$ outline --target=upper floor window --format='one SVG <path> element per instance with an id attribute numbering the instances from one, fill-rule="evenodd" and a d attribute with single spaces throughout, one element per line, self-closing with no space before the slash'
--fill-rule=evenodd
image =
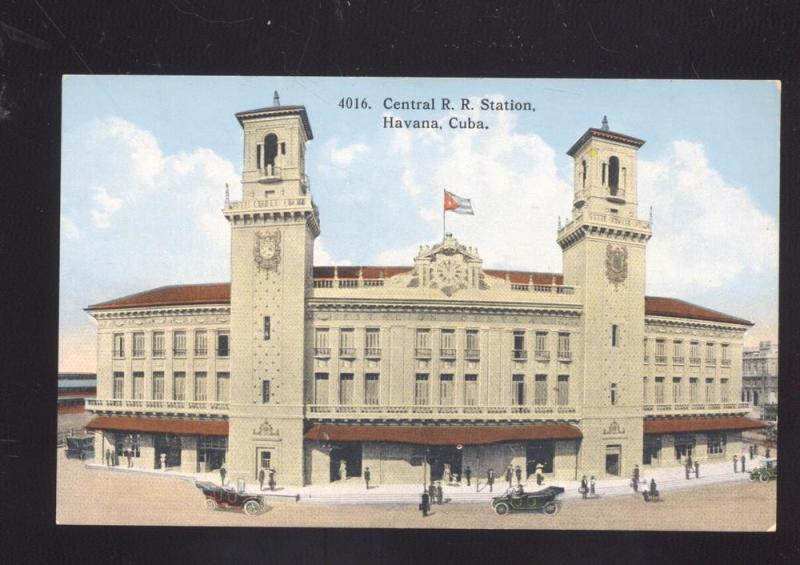
<path id="1" fill-rule="evenodd" d="M 428 374 L 416 374 L 415 380 L 414 399 L 414 405 L 425 405 L 429 404 L 429 393 Z"/>
<path id="2" fill-rule="evenodd" d="M 339 403 L 342 405 L 348 405 L 353 404 L 353 391 L 354 375 L 351 373 L 341 373 L 339 379 Z"/>
<path id="3" fill-rule="evenodd" d="M 152 374 L 152 400 L 164 400 L 165 396 L 164 391 L 164 371 L 154 371 Z"/>
<path id="4" fill-rule="evenodd" d="M 465 374 L 464 403 L 467 406 L 475 406 L 478 402 L 478 387 L 477 374 Z"/>
<path id="5" fill-rule="evenodd" d="M 699 403 L 699 379 L 695 377 L 689 378 L 689 399 L 690 403 Z"/>
<path id="6" fill-rule="evenodd" d="M 124 358 L 125 354 L 124 334 L 118 333 L 119 334 L 114 334 L 113 339 L 114 344 L 113 355 L 116 358 Z"/>
<path id="7" fill-rule="evenodd" d="M 525 341 L 525 330 L 514 330 L 513 335 L 513 346 L 512 355 L 513 359 L 518 360 L 525 360 L 527 356 Z"/>
<path id="8" fill-rule="evenodd" d="M 479 335 L 478 330 L 472 329 L 466 331 L 466 346 L 465 357 L 470 358 L 475 358 L 479 356 L 480 345 L 479 344 Z"/>
<path id="9" fill-rule="evenodd" d="M 571 359 L 570 342 L 570 334 L 562 332 L 563 333 L 559 333 L 558 342 L 558 355 L 559 359 L 563 360 L 567 360 Z"/>
<path id="10" fill-rule="evenodd" d="M 194 401 L 207 401 L 207 372 L 195 372 L 194 393 Z"/>
<path id="11" fill-rule="evenodd" d="M 381 355 L 380 332 L 380 328 L 366 328 L 365 351 L 365 355 L 368 357 L 378 357 Z"/>
<path id="12" fill-rule="evenodd" d="M 144 352 L 145 346 L 144 347 L 145 337 L 143 332 L 135 332 L 133 335 L 133 357 L 138 358 L 144 357 Z"/>
<path id="13" fill-rule="evenodd" d="M 152 338 L 152 354 L 154 358 L 160 358 L 164 357 L 165 351 L 165 339 L 163 331 L 158 331 L 153 333 Z"/>
<path id="14" fill-rule="evenodd" d="M 587 164 L 585 159 L 583 161 L 582 159 L 581 170 L 582 187 L 586 188 L 585 187 L 586 185 L 587 169 Z"/>
<path id="15" fill-rule="evenodd" d="M 706 378 L 705 383 L 705 402 L 715 402 L 714 393 L 714 378 Z"/>
<path id="16" fill-rule="evenodd" d="M 673 343 L 673 364 L 684 364 L 684 359 L 683 342 L 679 340 L 675 340 Z"/>
<path id="17" fill-rule="evenodd" d="M 315 340 L 314 344 L 316 356 L 325 357 L 330 355 L 329 328 L 315 328 Z"/>
<path id="18" fill-rule="evenodd" d="M 217 332 L 217 355 L 220 357 L 228 357 L 230 353 L 229 346 L 229 332 L 226 330 L 221 330 Z"/>
<path id="19" fill-rule="evenodd" d="M 679 377 L 673 377 L 672 381 L 673 385 L 673 398 L 672 400 L 674 404 L 678 404 L 683 402 L 682 391 L 682 379 Z"/>
<path id="20" fill-rule="evenodd" d="M 258 169 L 265 169 L 267 175 L 274 174 L 275 163 L 278 152 L 278 139 L 276 134 L 270 133 L 265 136 L 263 144 L 259 144 L 257 147 L 257 153 L 256 160 Z"/>
<path id="21" fill-rule="evenodd" d="M 218 372 L 216 375 L 216 398 L 217 402 L 229 402 L 230 398 L 230 373 L 226 372 Z"/>
<path id="22" fill-rule="evenodd" d="M 720 381 L 720 402 L 729 402 L 729 379 L 723 377 Z"/>
<path id="23" fill-rule="evenodd" d="M 112 399 L 122 399 L 124 396 L 124 372 L 113 372 L 113 382 Z"/>
<path id="24" fill-rule="evenodd" d="M 454 397 L 453 374 L 442 374 L 440 377 L 440 405 L 454 405 Z"/>
<path id="25" fill-rule="evenodd" d="M 263 404 L 270 403 L 271 399 L 271 380 L 263 380 L 261 390 L 261 399 Z"/>
<path id="26" fill-rule="evenodd" d="M 657 339 L 655 347 L 655 363 L 660 364 L 666 364 L 666 351 L 665 340 L 661 339 Z"/>
<path id="27" fill-rule="evenodd" d="M 548 401 L 547 374 L 535 374 L 534 400 L 534 404 L 540 406 L 547 405 Z"/>
<path id="28" fill-rule="evenodd" d="M 619 159 L 615 156 L 611 156 L 609 159 L 609 168 L 608 172 L 610 195 L 617 195 L 619 187 Z"/>
<path id="29" fill-rule="evenodd" d="M 692 341 L 694 342 L 690 342 L 690 365 L 700 365 L 700 346 L 699 342 Z"/>
<path id="30" fill-rule="evenodd" d="M 178 401 L 184 401 L 186 397 L 185 394 L 185 372 L 175 372 L 173 375 L 173 400 Z"/>
<path id="31" fill-rule="evenodd" d="M 195 355 L 200 356 L 207 356 L 207 332 L 204 330 L 197 330 L 195 333 Z"/>
<path id="32" fill-rule="evenodd" d="M 314 403 L 316 404 L 323 405 L 328 404 L 329 392 L 329 384 L 328 373 L 323 373 L 315 373 L 314 386 Z"/>
<path id="33" fill-rule="evenodd" d="M 716 352 L 714 343 L 706 343 L 706 364 L 711 365 L 716 364 Z"/>
<path id="34" fill-rule="evenodd" d="M 721 364 L 724 366 L 729 366 L 731 363 L 730 352 L 730 348 L 729 344 L 721 344 Z"/>
<path id="35" fill-rule="evenodd" d="M 616 405 L 618 401 L 618 392 L 617 383 L 611 383 L 610 388 L 610 404 L 612 405 Z"/>
<path id="36" fill-rule="evenodd" d="M 644 359 L 644 363 L 648 363 L 649 361 L 649 349 L 648 338 L 645 337 L 643 340 Z"/>
<path id="37" fill-rule="evenodd" d="M 375 373 L 367 373 L 365 376 L 365 394 L 364 396 L 366 405 L 378 405 L 380 396 L 379 383 L 379 374 Z"/>
<path id="38" fill-rule="evenodd" d="M 137 400 L 144 399 L 144 372 L 133 372 L 133 381 L 132 398 Z"/>
<path id="39" fill-rule="evenodd" d="M 558 383 L 556 388 L 557 392 L 557 404 L 561 406 L 565 406 L 569 404 L 569 375 L 558 375 Z"/>
<path id="40" fill-rule="evenodd" d="M 355 333 L 353 328 L 340 328 L 340 356 L 351 356 L 355 355 Z"/>
<path id="41" fill-rule="evenodd" d="M 525 404 L 525 388 L 524 375 L 520 374 L 516 374 L 512 376 L 512 387 L 511 404 L 519 406 Z"/>
<path id="42" fill-rule="evenodd" d="M 655 404 L 664 404 L 664 377 L 655 377 L 654 400 Z"/>
<path id="43" fill-rule="evenodd" d="M 173 335 L 173 355 L 176 357 L 182 357 L 186 355 L 186 331 L 175 331 Z"/>
<path id="44" fill-rule="evenodd" d="M 455 357 L 456 353 L 455 340 L 455 331 L 452 329 L 443 329 L 441 332 L 441 357 L 446 358 L 450 358 Z"/>
<path id="45" fill-rule="evenodd" d="M 424 328 L 416 329 L 415 344 L 415 354 L 417 358 L 429 358 L 431 355 L 430 329 Z"/>
<path id="46" fill-rule="evenodd" d="M 537 331 L 535 335 L 535 350 L 537 357 L 541 357 L 545 354 L 549 354 L 548 341 L 548 333 L 543 331 Z"/>
<path id="47" fill-rule="evenodd" d="M 619 326 L 615 324 L 612 324 L 611 329 L 611 346 L 615 347 L 619 346 L 620 337 L 620 333 Z"/>

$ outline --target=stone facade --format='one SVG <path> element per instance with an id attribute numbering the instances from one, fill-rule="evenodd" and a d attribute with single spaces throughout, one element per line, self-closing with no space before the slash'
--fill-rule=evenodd
<path id="1" fill-rule="evenodd" d="M 768 341 L 761 341 L 758 347 L 744 349 L 742 361 L 742 393 L 741 400 L 750 404 L 751 408 L 750 415 L 759 418 L 767 420 L 777 420 L 778 388 L 778 345 Z"/>

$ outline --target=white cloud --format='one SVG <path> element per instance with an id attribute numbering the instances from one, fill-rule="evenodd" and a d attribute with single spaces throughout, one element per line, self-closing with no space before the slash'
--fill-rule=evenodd
<path id="1" fill-rule="evenodd" d="M 343 169 L 348 169 L 359 155 L 367 153 L 369 149 L 368 146 L 362 143 L 355 143 L 342 147 L 336 147 L 335 142 L 330 144 L 330 150 L 329 157 L 332 164 L 337 167 Z"/>
<path id="2" fill-rule="evenodd" d="M 123 202 L 121 198 L 114 197 L 109 194 L 107 189 L 103 186 L 93 186 L 94 193 L 93 200 L 96 206 L 90 210 L 90 214 L 93 224 L 99 228 L 109 228 L 111 225 L 110 220 L 112 216 L 121 209 Z"/>
<path id="3" fill-rule="evenodd" d="M 377 260 L 378 264 L 386 266 L 408 266 L 412 265 L 414 257 L 418 254 L 420 245 L 412 245 L 401 248 L 386 250 L 379 254 Z"/>
<path id="4" fill-rule="evenodd" d="M 353 265 L 350 259 L 343 259 L 339 260 L 334 258 L 328 251 L 325 246 L 322 237 L 318 237 L 315 241 L 314 258 L 314 266 L 327 266 L 338 265 L 336 266 Z"/>
<path id="5" fill-rule="evenodd" d="M 657 294 L 687 295 L 700 290 L 714 289 L 736 281 L 744 274 L 778 272 L 778 224 L 776 219 L 758 209 L 745 188 L 732 186 L 710 165 L 702 144 L 685 141 L 674 141 L 667 153 L 653 161 L 639 160 L 639 196 L 641 216 L 652 204 L 654 212 L 653 237 L 648 246 L 648 291 Z"/>
<path id="6" fill-rule="evenodd" d="M 123 142 L 128 149 L 128 156 L 133 164 L 133 171 L 135 178 L 148 186 L 154 185 L 158 176 L 164 168 L 164 159 L 157 140 L 154 135 L 121 118 L 114 117 L 103 120 L 102 126 L 95 129 L 95 138 L 102 142 L 112 140 Z"/>
<path id="7" fill-rule="evenodd" d="M 61 214 L 61 234 L 62 238 L 73 240 L 80 238 L 80 231 L 76 224 L 68 217 Z"/>

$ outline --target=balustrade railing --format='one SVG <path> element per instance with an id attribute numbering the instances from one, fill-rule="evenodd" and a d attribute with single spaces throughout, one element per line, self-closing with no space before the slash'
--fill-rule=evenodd
<path id="1" fill-rule="evenodd" d="M 645 413 L 656 415 L 702 414 L 705 413 L 717 414 L 726 413 L 741 413 L 749 411 L 749 404 L 745 402 L 695 403 L 688 403 L 662 404 L 646 404 L 642 407 Z"/>
<path id="2" fill-rule="evenodd" d="M 92 411 L 139 412 L 210 414 L 222 414 L 228 412 L 229 406 L 228 402 L 209 401 L 160 400 L 132 399 L 86 399 L 86 408 Z"/>
<path id="3" fill-rule="evenodd" d="M 311 404 L 306 406 L 306 414 L 308 418 L 328 419 L 379 418 L 393 420 L 438 418 L 443 419 L 480 418 L 492 420 L 517 419 L 562 420 L 573 420 L 578 418 L 578 410 L 575 406 L 553 405 L 544 406 L 536 405 L 490 406 L 462 405 L 352 405 L 319 405 Z"/>

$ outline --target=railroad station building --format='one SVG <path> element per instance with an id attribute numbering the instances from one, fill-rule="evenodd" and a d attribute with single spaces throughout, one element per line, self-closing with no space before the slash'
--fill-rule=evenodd
<path id="1" fill-rule="evenodd" d="M 108 450 L 131 453 L 133 467 L 209 471 L 225 466 L 229 477 L 253 481 L 261 468 L 276 469 L 279 484 L 324 484 L 361 475 L 367 466 L 377 483 L 419 483 L 470 467 L 474 476 L 484 477 L 491 467 L 500 478 L 509 464 L 531 474 L 540 462 L 546 475 L 558 480 L 629 475 L 634 467 L 681 465 L 689 454 L 702 461 L 722 460 L 742 451 L 742 431 L 761 425 L 745 416 L 750 406 L 742 401 L 742 337 L 751 322 L 674 298 L 645 296 L 645 260 L 652 225 L 637 212 L 637 152 L 645 141 L 601 127 L 588 129 L 567 152 L 574 162 L 573 218 L 553 235 L 563 251 L 563 273 L 485 269 L 478 249 L 449 235 L 431 245 L 422 245 L 406 266 L 315 266 L 314 243 L 322 228 L 306 171 L 305 146 L 314 137 L 305 107 L 278 105 L 235 114 L 245 133 L 241 201 L 225 201 L 223 213 L 231 228 L 231 282 L 161 287 L 86 307 L 98 326 L 97 398 L 88 400 L 99 463 Z"/>

